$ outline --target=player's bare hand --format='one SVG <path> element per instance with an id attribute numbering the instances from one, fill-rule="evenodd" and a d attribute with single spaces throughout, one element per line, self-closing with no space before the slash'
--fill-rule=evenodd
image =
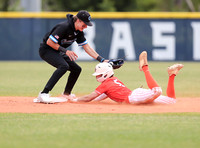
<path id="1" fill-rule="evenodd" d="M 77 102 L 77 99 L 75 95 L 74 94 L 72 95 L 63 95 L 64 98 L 68 100 L 68 102 L 72 102 L 71 103 Z"/>
<path id="2" fill-rule="evenodd" d="M 70 59 L 72 61 L 78 60 L 77 59 L 78 57 L 76 53 L 72 51 L 68 50 L 67 49 L 66 54 Z"/>
<path id="3" fill-rule="evenodd" d="M 73 97 L 69 97 L 68 99 L 68 103 L 69 102 L 73 103 L 78 102 L 78 99 Z"/>

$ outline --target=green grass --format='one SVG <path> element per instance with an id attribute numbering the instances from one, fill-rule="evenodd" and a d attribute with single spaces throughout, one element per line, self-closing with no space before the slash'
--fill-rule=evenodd
<path id="1" fill-rule="evenodd" d="M 66 147 L 73 148 L 71 147 L 84 148 L 119 148 L 123 147 L 128 148 L 146 148 L 144 147 L 153 148 L 196 148 L 200 146 L 200 118 L 199 114 L 194 113 L 174 114 L 101 114 L 79 114 L 75 115 L 43 114 L 0 114 L 0 148 L 13 148 L 11 147 L 19 148 L 25 147 L 34 148 L 45 148 Z"/>
<path id="2" fill-rule="evenodd" d="M 51 66 L 44 62 L 29 62 L 31 61 L 23 62 L 12 61 L 10 62 L 6 62 L 0 61 L 0 96 L 37 96 L 38 94 L 43 88 L 55 69 Z M 182 62 L 185 66 L 180 72 L 180 74 L 175 78 L 176 97 L 200 97 L 200 80 L 199 76 L 200 72 L 200 62 Z M 139 71 L 138 66 L 138 62 L 126 62 L 124 66 L 117 70 L 115 70 L 115 76 L 116 76 L 125 83 L 126 86 L 132 90 L 141 86 L 142 85 L 147 88 L 146 82 L 143 73 Z M 95 66 L 98 62 L 77 62 L 82 68 L 82 72 L 72 92 L 78 95 L 87 94 L 93 91 L 99 84 L 96 80 L 92 75 Z M 167 67 L 173 64 L 172 62 L 149 62 L 150 68 L 151 73 L 163 90 L 163 94 L 165 95 L 168 80 Z M 67 79 L 69 72 L 67 72 L 59 81 L 51 92 L 53 96 L 61 94 L 63 92 Z"/>

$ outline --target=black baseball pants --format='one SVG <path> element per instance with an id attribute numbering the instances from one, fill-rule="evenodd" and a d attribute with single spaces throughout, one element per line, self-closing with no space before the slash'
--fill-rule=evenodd
<path id="1" fill-rule="evenodd" d="M 63 75 L 68 71 L 70 71 L 70 72 L 67 83 L 65 87 L 64 94 L 71 94 L 71 92 L 81 72 L 81 67 L 73 61 L 71 61 L 69 57 L 67 55 L 63 55 L 59 52 L 44 44 L 41 44 L 39 50 L 40 57 L 45 61 L 56 68 L 57 68 L 52 75 L 46 85 L 44 89 L 44 90 L 51 91 L 56 84 Z"/>

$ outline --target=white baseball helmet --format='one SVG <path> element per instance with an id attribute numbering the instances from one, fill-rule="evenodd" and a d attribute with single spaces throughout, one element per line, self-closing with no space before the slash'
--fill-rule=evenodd
<path id="1" fill-rule="evenodd" d="M 114 73 L 112 66 L 110 63 L 102 62 L 104 63 L 100 63 L 96 65 L 95 69 L 95 73 L 93 73 L 93 76 L 96 76 L 101 75 L 101 77 L 99 77 L 98 76 L 97 81 L 101 83 L 102 82 L 106 80 L 107 78 L 111 77 Z"/>

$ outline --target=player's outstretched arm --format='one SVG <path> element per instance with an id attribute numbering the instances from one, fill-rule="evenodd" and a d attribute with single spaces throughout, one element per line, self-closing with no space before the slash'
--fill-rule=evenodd
<path id="1" fill-rule="evenodd" d="M 106 99 L 107 98 L 109 97 L 104 93 L 100 95 L 93 100 L 94 101 L 98 102 Z"/>
<path id="2" fill-rule="evenodd" d="M 90 93 L 92 94 L 87 95 L 77 98 L 70 98 L 68 99 L 72 102 L 89 102 L 93 100 L 100 95 L 94 91 L 95 92 Z"/>
<path id="3" fill-rule="evenodd" d="M 86 53 L 95 59 L 96 59 L 100 62 L 107 62 L 110 60 L 107 60 L 100 56 L 99 55 L 93 48 L 91 48 L 89 44 L 85 44 L 84 46 L 83 44 L 83 47 Z M 98 59 L 97 57 L 101 57 L 103 59 Z M 101 60 L 103 61 L 100 61 Z"/>

